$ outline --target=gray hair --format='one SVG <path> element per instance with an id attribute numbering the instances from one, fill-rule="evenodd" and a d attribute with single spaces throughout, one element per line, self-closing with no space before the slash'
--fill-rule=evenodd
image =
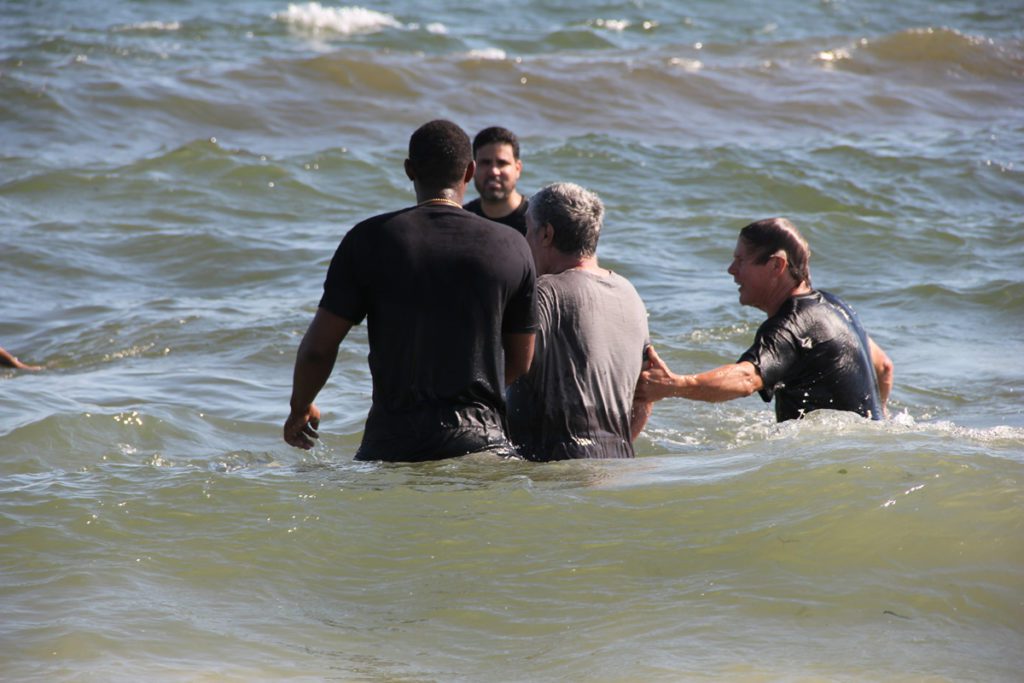
<path id="1" fill-rule="evenodd" d="M 554 234 L 553 244 L 560 252 L 586 258 L 595 255 L 604 215 L 604 207 L 599 197 L 594 193 L 576 184 L 561 182 L 544 187 L 529 199 L 528 213 L 539 227 L 549 223 L 553 228 Z"/>

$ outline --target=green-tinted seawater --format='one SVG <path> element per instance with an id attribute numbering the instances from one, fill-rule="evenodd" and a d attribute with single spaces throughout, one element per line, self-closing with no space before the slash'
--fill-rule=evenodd
<path id="1" fill-rule="evenodd" d="M 4 3 L 0 36 L 0 344 L 43 372 L 0 371 L 0 676 L 11 681 L 701 681 L 1017 681 L 1024 664 L 1024 378 L 1018 359 L 1024 350 L 1024 36 L 1014 2 L 797 3 L 557 3 L 534 1 L 498 9 L 462 3 L 383 2 L 365 9 L 256 0 L 125 3 Z M 410 131 L 435 116 L 451 118 L 470 131 L 505 124 L 522 138 L 525 193 L 563 179 L 597 190 L 608 208 L 600 261 L 633 281 L 649 308 L 652 341 L 675 371 L 696 371 L 735 360 L 752 338 L 762 316 L 739 305 L 727 267 L 739 227 L 757 218 L 786 214 L 811 241 L 814 284 L 846 298 L 897 365 L 891 420 L 879 424 L 828 413 L 780 426 L 757 397 L 716 405 L 663 401 L 638 441 L 636 461 L 537 465 L 476 456 L 445 462 L 387 466 L 352 462 L 371 397 L 365 328 L 352 330 L 322 397 L 322 442 L 312 454 L 289 449 L 281 440 L 295 350 L 315 308 L 332 250 L 355 221 L 414 201 L 402 164 Z"/>

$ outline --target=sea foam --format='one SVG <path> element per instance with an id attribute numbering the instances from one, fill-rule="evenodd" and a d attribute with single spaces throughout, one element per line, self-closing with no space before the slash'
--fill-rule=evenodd
<path id="1" fill-rule="evenodd" d="M 335 8 L 322 6 L 319 2 L 312 2 L 301 5 L 290 4 L 285 12 L 272 14 L 275 20 L 316 33 L 329 32 L 347 35 L 376 32 L 388 28 L 405 28 L 402 24 L 391 15 L 356 6 Z"/>

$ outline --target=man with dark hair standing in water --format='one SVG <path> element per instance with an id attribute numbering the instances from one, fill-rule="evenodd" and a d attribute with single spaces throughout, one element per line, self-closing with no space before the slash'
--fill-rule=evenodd
<path id="1" fill-rule="evenodd" d="M 756 333 L 754 344 L 736 362 L 696 375 L 675 375 L 651 348 L 649 365 L 637 386 L 637 396 L 652 401 L 672 396 L 712 402 L 725 401 L 758 392 L 766 403 L 774 398 L 777 421 L 792 420 L 818 408 L 850 411 L 876 420 L 884 417 L 893 382 L 893 362 L 867 334 L 854 311 L 845 302 L 830 293 L 812 288 L 809 267 L 810 249 L 794 225 L 784 217 L 755 221 L 741 230 L 728 272 L 739 286 L 739 303 L 759 308 L 769 316 Z"/>
<path id="2" fill-rule="evenodd" d="M 312 448 L 321 416 L 313 401 L 331 374 L 339 346 L 352 326 L 367 318 L 373 397 L 357 460 L 415 461 L 434 460 L 483 451 L 506 452 L 504 387 L 527 371 L 532 357 L 536 323 L 534 266 L 526 240 L 510 227 L 498 226 L 463 209 L 461 203 L 474 168 L 468 135 L 454 123 L 438 119 L 422 126 L 411 136 L 405 170 L 415 189 L 417 205 L 365 220 L 347 232 L 331 261 L 319 307 L 299 347 L 295 364 L 290 414 L 284 426 L 284 441 L 299 448 Z"/>
<path id="3" fill-rule="evenodd" d="M 529 201 L 515 189 L 522 170 L 518 138 L 512 131 L 501 127 L 490 127 L 480 131 L 475 137 L 473 143 L 473 154 L 476 165 L 474 183 L 480 197 L 466 204 L 464 209 L 499 223 L 513 227 L 522 234 L 526 234 L 525 217 Z"/>

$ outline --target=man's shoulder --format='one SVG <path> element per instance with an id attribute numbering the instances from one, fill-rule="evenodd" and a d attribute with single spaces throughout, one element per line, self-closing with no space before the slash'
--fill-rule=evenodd
<path id="1" fill-rule="evenodd" d="M 463 208 L 468 211 L 479 216 L 484 216 L 482 208 L 481 198 L 477 198 L 464 204 Z"/>
<path id="2" fill-rule="evenodd" d="M 358 222 L 350 229 L 348 234 L 354 233 L 358 235 L 360 233 L 373 230 L 383 225 L 389 224 L 397 220 L 398 221 L 404 220 L 414 207 L 406 207 L 396 210 L 371 216 L 363 219 Z"/>
<path id="3" fill-rule="evenodd" d="M 592 301 L 615 301 L 619 305 L 633 306 L 646 312 L 645 304 L 633 284 L 626 278 L 612 271 L 606 271 L 600 274 L 576 269 L 570 269 L 559 273 L 542 275 L 537 278 L 538 295 L 554 300 L 565 301 L 576 299 L 586 299 Z"/>
<path id="4" fill-rule="evenodd" d="M 849 307 L 843 299 L 829 291 L 813 288 L 806 293 L 792 296 L 788 302 L 795 308 L 808 307 L 824 304 L 830 304 L 834 306 Z"/>
<path id="5" fill-rule="evenodd" d="M 852 307 L 843 299 L 837 295 L 824 290 L 814 290 L 820 297 L 822 301 L 832 305 L 833 307 L 837 307 L 850 312 L 853 311 Z"/>
<path id="6" fill-rule="evenodd" d="M 616 287 L 628 290 L 639 295 L 634 284 L 626 277 L 614 271 L 609 271 L 609 276 L 610 280 Z"/>
<path id="7" fill-rule="evenodd" d="M 800 314 L 808 315 L 812 314 L 821 315 L 837 314 L 848 321 L 856 324 L 858 320 L 856 312 L 844 299 L 828 291 L 813 288 L 811 292 L 801 297 L 793 297 L 799 300 L 795 310 Z"/>

